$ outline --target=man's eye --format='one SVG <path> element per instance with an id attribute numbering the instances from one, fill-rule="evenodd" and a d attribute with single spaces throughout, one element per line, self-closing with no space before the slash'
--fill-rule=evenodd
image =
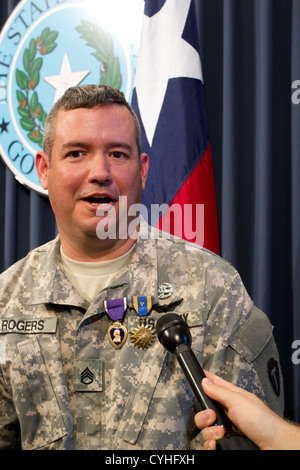
<path id="1" fill-rule="evenodd" d="M 126 156 L 123 152 L 117 151 L 113 152 L 111 152 L 111 156 L 112 156 L 117 159 L 124 158 L 126 158 Z"/>
<path id="2" fill-rule="evenodd" d="M 78 158 L 82 156 L 83 153 L 80 151 L 76 151 L 78 150 L 69 152 L 68 156 L 70 156 L 74 158 Z"/>

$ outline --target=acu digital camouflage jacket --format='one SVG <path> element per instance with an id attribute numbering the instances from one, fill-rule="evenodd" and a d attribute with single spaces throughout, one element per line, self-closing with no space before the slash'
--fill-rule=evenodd
<path id="1" fill-rule="evenodd" d="M 166 352 L 156 338 L 148 349 L 137 348 L 130 340 L 130 331 L 139 325 L 140 320 L 131 303 L 131 296 L 153 296 L 154 306 L 145 321 L 154 330 L 157 319 L 172 309 L 186 319 L 192 334 L 194 351 L 203 367 L 256 394 L 278 413 L 283 413 L 283 388 L 278 356 L 269 319 L 253 305 L 236 270 L 221 258 L 201 248 L 176 239 L 165 239 L 156 235 L 151 238 L 142 235 L 137 242 L 129 264 L 116 276 L 113 285 L 101 292 L 90 305 L 76 291 L 64 273 L 60 264 L 60 242 L 58 238 L 34 250 L 0 276 L 0 449 L 7 449 L 176 449 L 201 449 L 202 443 L 193 421 L 195 412 L 193 395 L 175 357 Z M 114 349 L 107 336 L 107 331 L 112 323 L 104 308 L 104 301 L 123 297 L 127 298 L 127 309 L 123 323 L 129 332 L 127 342 L 119 349 Z M 158 298 L 158 289 L 164 282 L 173 285 L 173 295 L 164 299 Z"/>

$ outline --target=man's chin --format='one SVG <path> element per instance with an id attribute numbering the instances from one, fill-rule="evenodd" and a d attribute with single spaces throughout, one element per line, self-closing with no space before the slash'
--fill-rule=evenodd
<path id="1" fill-rule="evenodd" d="M 112 226 L 113 225 L 108 224 L 106 220 L 98 217 L 97 218 L 96 222 L 90 223 L 86 225 L 84 232 L 88 240 L 92 240 L 96 242 L 109 244 L 112 245 L 118 241 L 119 237 L 119 233 L 118 229 L 116 225 Z"/>

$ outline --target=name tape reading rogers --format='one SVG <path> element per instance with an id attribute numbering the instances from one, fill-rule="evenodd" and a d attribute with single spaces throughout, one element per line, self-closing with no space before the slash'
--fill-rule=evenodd
<path id="1" fill-rule="evenodd" d="M 7 333 L 56 333 L 56 328 L 57 320 L 56 318 L 36 319 L 22 319 L 6 319 L 0 320 L 0 334 Z"/>

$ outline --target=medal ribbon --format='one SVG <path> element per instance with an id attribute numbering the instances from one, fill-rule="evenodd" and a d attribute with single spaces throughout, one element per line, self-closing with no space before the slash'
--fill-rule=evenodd
<path id="1" fill-rule="evenodd" d="M 127 307 L 127 302 L 126 297 L 123 298 L 115 299 L 104 301 L 104 303 L 105 309 L 108 315 L 113 322 L 120 321 L 122 321 L 125 312 Z"/>
<path id="2" fill-rule="evenodd" d="M 133 306 L 138 315 L 142 317 L 147 315 L 150 311 L 153 305 L 153 296 L 132 296 L 131 299 Z"/>

